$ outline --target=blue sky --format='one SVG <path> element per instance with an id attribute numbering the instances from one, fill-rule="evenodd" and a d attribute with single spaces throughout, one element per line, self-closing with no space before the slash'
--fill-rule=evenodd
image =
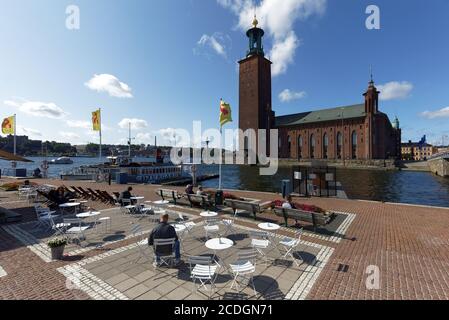
<path id="1" fill-rule="evenodd" d="M 17 113 L 19 133 L 25 133 L 34 138 L 80 143 L 97 142 L 98 138 L 90 129 L 90 112 L 99 107 L 103 109 L 104 141 L 108 143 L 124 142 L 127 136 L 126 119 L 134 119 L 133 135 L 138 143 L 153 143 L 155 134 L 161 140 L 174 128 L 192 129 L 192 121 L 201 120 L 203 129 L 218 127 L 218 107 L 221 96 L 233 106 L 235 122 L 228 127 L 235 128 L 238 123 L 238 84 L 237 61 L 244 57 L 247 49 L 245 30 L 250 24 L 254 10 L 250 0 L 155 0 L 111 1 L 1 0 L 0 5 L 0 91 L 1 117 Z M 369 67 L 373 65 L 374 79 L 384 95 L 379 108 L 392 118 L 397 114 L 403 128 L 403 140 L 418 139 L 426 133 L 430 142 L 441 142 L 443 135 L 449 135 L 449 43 L 447 39 L 449 2 L 445 0 L 374 0 L 265 0 L 256 2 L 260 27 L 266 30 L 264 42 L 266 54 L 273 60 L 273 107 L 278 115 L 362 102 L 369 78 Z M 369 30 L 365 28 L 366 6 L 374 4 L 380 8 L 381 30 Z M 80 10 L 80 30 L 66 29 L 67 5 L 77 5 Z"/>

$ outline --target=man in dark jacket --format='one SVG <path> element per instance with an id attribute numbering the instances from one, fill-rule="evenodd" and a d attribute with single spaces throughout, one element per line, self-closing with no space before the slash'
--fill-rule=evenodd
<path id="1" fill-rule="evenodd" d="M 153 264 L 154 266 L 158 266 L 160 261 L 159 254 L 163 255 L 168 254 L 175 253 L 175 259 L 174 264 L 178 265 L 180 261 L 180 245 L 179 241 L 175 228 L 168 223 L 169 215 L 165 212 L 161 217 L 159 225 L 153 229 L 149 236 L 148 243 L 152 247 L 154 243 L 154 239 L 176 239 L 175 243 L 173 247 L 169 246 L 161 246 L 157 248 L 158 252 L 155 252 L 156 260 Z"/>
<path id="2" fill-rule="evenodd" d="M 132 187 L 128 187 L 125 191 L 121 192 L 119 199 L 119 203 L 123 204 L 123 199 L 130 199 L 132 196 L 131 191 L 133 190 Z"/>

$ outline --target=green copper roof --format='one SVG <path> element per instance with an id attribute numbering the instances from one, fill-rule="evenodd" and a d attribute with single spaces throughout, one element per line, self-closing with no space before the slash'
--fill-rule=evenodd
<path id="1" fill-rule="evenodd" d="M 343 106 L 329 109 L 325 109 L 314 111 L 295 114 L 282 116 L 277 116 L 275 122 L 277 127 L 290 126 L 319 122 L 328 121 L 334 121 L 336 120 L 347 119 L 365 117 L 365 104 L 357 104 L 359 105 Z"/>

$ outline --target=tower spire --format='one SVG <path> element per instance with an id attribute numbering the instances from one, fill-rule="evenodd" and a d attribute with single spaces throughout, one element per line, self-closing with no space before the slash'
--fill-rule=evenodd
<path id="1" fill-rule="evenodd" d="M 374 85 L 373 74 L 373 69 L 371 64 L 370 66 L 370 82 L 368 82 L 372 85 Z"/>

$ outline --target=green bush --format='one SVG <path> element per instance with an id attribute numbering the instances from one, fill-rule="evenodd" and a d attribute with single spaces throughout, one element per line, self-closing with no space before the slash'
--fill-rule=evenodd
<path id="1" fill-rule="evenodd" d="M 57 239 L 53 239 L 48 242 L 48 246 L 51 248 L 54 248 L 66 245 L 67 244 L 67 240 L 65 239 L 61 239 L 55 238 Z"/>

